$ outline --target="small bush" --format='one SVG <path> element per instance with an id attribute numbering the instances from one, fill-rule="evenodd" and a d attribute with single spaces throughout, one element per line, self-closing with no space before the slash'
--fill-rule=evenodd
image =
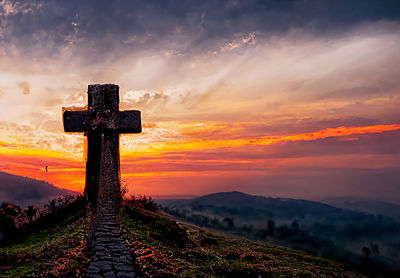
<path id="1" fill-rule="evenodd" d="M 159 208 L 158 206 L 151 198 L 144 195 L 140 195 L 136 197 L 132 195 L 130 198 L 125 198 L 123 201 L 123 205 L 124 209 L 128 210 L 134 210 L 138 208 L 142 208 L 151 211 L 156 212 Z"/>

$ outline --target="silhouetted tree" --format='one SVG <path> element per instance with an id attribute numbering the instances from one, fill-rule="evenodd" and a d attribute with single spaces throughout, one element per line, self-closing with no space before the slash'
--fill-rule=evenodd
<path id="1" fill-rule="evenodd" d="M 371 243 L 370 245 L 372 252 L 372 253 L 379 254 L 380 254 L 379 247 L 375 244 Z"/>
<path id="2" fill-rule="evenodd" d="M 228 227 L 229 228 L 233 228 L 234 226 L 234 218 L 228 217 L 226 217 L 222 220 L 227 223 Z"/>
<path id="3" fill-rule="evenodd" d="M 201 219 L 201 224 L 205 226 L 207 226 L 209 223 L 209 218 L 207 216 L 203 216 Z"/>
<path id="4" fill-rule="evenodd" d="M 217 218 L 213 218 L 211 221 L 211 225 L 214 227 L 220 227 L 220 223 L 218 219 Z"/>
<path id="5" fill-rule="evenodd" d="M 291 228 L 298 229 L 299 227 L 299 225 L 297 221 L 295 220 L 294 220 L 291 225 L 293 227 Z"/>
<path id="6" fill-rule="evenodd" d="M 28 205 L 27 216 L 29 220 L 29 222 L 32 222 L 33 218 L 33 217 L 36 213 L 37 209 L 35 208 L 33 207 L 35 206 L 30 205 L 29 207 Z"/>
<path id="7" fill-rule="evenodd" d="M 272 220 L 268 220 L 267 224 L 268 230 L 271 234 L 274 230 L 275 228 L 275 222 Z"/>
<path id="8" fill-rule="evenodd" d="M 56 210 L 56 201 L 55 200 L 51 200 L 50 203 L 50 211 L 53 212 Z"/>
<path id="9" fill-rule="evenodd" d="M 364 254 L 365 261 L 368 261 L 369 259 L 369 255 L 370 257 L 371 252 L 370 248 L 364 246 L 362 249 L 362 253 Z"/>
<path id="10" fill-rule="evenodd" d="M 252 233 L 253 230 L 253 226 L 251 225 L 243 225 L 242 230 L 247 233 L 249 234 Z"/>

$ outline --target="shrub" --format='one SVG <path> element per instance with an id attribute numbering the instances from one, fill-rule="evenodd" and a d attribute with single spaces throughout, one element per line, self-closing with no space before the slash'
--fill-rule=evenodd
<path id="1" fill-rule="evenodd" d="M 123 205 L 124 209 L 128 210 L 134 210 L 138 208 L 142 208 L 151 211 L 157 211 L 159 207 L 158 206 L 151 198 L 152 197 L 148 197 L 145 195 L 140 195 L 136 197 L 132 195 L 130 198 L 125 198 L 123 201 Z"/>
<path id="2" fill-rule="evenodd" d="M 59 223 L 64 220 L 72 214 L 84 211 L 86 204 L 86 199 L 81 195 L 79 196 L 66 196 L 50 201 L 49 204 L 43 207 L 36 207 L 30 206 L 26 209 L 22 210 L 17 206 L 13 204 L 3 203 L 0 208 L 0 230 L 2 238 L 0 244 L 4 246 L 25 236 L 52 226 Z"/>

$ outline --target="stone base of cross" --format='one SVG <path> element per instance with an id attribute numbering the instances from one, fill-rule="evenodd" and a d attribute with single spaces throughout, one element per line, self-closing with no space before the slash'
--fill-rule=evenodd
<path id="1" fill-rule="evenodd" d="M 86 177 L 85 194 L 90 202 L 95 206 L 103 206 L 105 203 L 114 202 L 116 208 L 120 205 L 116 203 L 120 201 L 120 168 L 119 145 L 119 134 L 124 133 L 141 133 L 141 122 L 140 111 L 135 110 L 123 111 L 119 111 L 119 86 L 111 84 L 98 85 L 88 85 L 88 110 L 78 111 L 65 110 L 63 113 L 64 132 L 84 132 L 87 139 L 86 166 Z"/>

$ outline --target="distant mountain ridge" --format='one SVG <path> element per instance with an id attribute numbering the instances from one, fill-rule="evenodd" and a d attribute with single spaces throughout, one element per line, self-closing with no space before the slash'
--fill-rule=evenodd
<path id="1" fill-rule="evenodd" d="M 400 205 L 381 201 L 353 198 L 355 197 L 334 197 L 328 198 L 322 200 L 321 202 L 340 208 L 357 211 L 363 212 L 376 215 L 382 215 L 395 218 L 395 219 L 400 220 Z"/>
<path id="2" fill-rule="evenodd" d="M 272 209 L 278 213 L 281 211 L 286 213 L 284 214 L 289 214 L 291 219 L 294 216 L 314 215 L 315 216 L 324 216 L 328 214 L 340 212 L 342 209 L 326 204 L 319 202 L 299 199 L 277 198 L 251 195 L 237 191 L 230 192 L 222 192 L 210 194 L 191 199 L 167 200 L 155 200 L 162 205 L 171 207 L 175 206 L 179 207 L 190 206 L 212 206 L 236 209 L 241 208 L 247 208 L 253 210 L 265 210 L 266 207 Z"/>
<path id="3" fill-rule="evenodd" d="M 74 195 L 78 194 L 77 192 L 65 189 L 58 188 L 51 184 L 44 181 L 41 181 L 30 178 L 6 173 L 0 171 L 0 202 L 10 202 L 21 206 L 36 205 L 45 204 L 48 200 L 56 198 L 61 195 Z"/>
<path id="4" fill-rule="evenodd" d="M 400 222 L 396 222 L 396 219 L 382 215 L 373 214 L 353 209 L 339 208 L 320 202 L 297 199 L 264 197 L 249 195 L 239 191 L 215 193 L 188 200 L 156 200 L 165 212 L 185 221 L 223 232 L 245 237 L 251 239 L 271 242 L 292 248 L 304 250 L 317 254 L 322 254 L 344 259 L 360 258 L 362 250 L 375 250 L 371 256 L 375 263 L 390 266 L 397 270 L 400 257 Z"/>
<path id="5" fill-rule="evenodd" d="M 307 214 L 311 214 L 315 216 L 325 216 L 328 214 L 333 214 L 343 212 L 364 213 L 376 215 L 381 215 L 394 218 L 400 221 L 400 205 L 386 202 L 353 198 L 349 197 L 338 197 L 326 198 L 320 201 L 274 197 L 269 197 L 252 195 L 237 191 L 230 192 L 221 192 L 209 194 L 203 196 L 191 198 L 180 198 L 172 199 L 171 197 L 163 199 L 156 199 L 156 202 L 164 206 L 174 207 L 195 206 L 213 206 L 231 208 L 240 208 L 249 207 L 256 210 L 263 210 L 266 208 L 272 208 L 275 210 L 283 210 L 294 216 L 301 216 Z"/>

